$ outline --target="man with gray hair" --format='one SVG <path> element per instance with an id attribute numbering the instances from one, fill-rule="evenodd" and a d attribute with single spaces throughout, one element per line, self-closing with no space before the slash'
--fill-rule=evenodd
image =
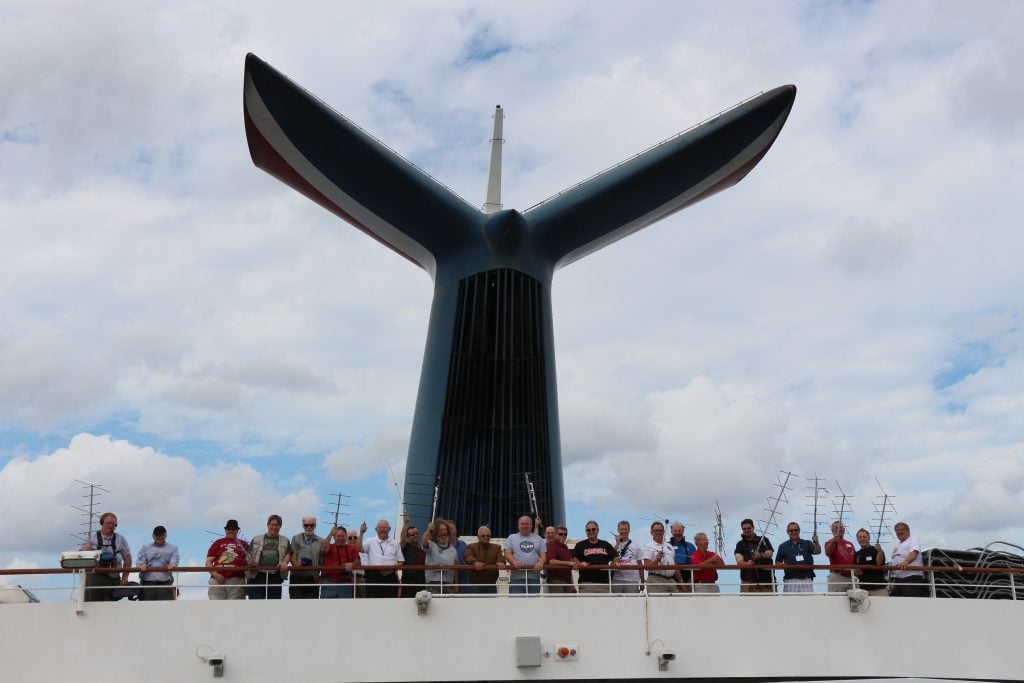
<path id="1" fill-rule="evenodd" d="M 289 599 L 319 599 L 320 587 L 317 582 L 317 572 L 306 570 L 305 567 L 322 566 L 324 557 L 322 551 L 324 540 L 315 533 L 317 522 L 316 517 L 308 516 L 302 519 L 303 532 L 296 535 L 291 539 L 292 555 L 292 563 L 295 568 L 291 574 L 289 586 Z"/>
<path id="2" fill-rule="evenodd" d="M 112 568 L 122 567 L 126 570 L 132 565 L 132 556 L 128 542 L 123 536 L 115 531 L 118 524 L 117 516 L 111 512 L 105 512 L 100 517 L 100 529 L 80 546 L 82 550 L 100 550 L 99 567 Z M 86 576 L 85 601 L 116 601 L 114 587 L 127 586 L 129 574 L 127 570 L 120 572 L 98 573 L 89 572 Z"/>
<path id="3" fill-rule="evenodd" d="M 491 543 L 492 534 L 490 529 L 486 526 L 482 526 L 478 529 L 477 542 L 467 545 L 465 553 L 466 564 L 474 566 L 476 571 L 470 572 L 469 581 L 466 592 L 470 594 L 497 594 L 496 583 L 499 576 L 499 569 L 484 569 L 491 566 L 504 567 L 504 560 L 501 547 L 495 543 Z"/>
<path id="4" fill-rule="evenodd" d="M 720 589 L 717 585 L 718 576 L 717 567 L 724 566 L 724 560 L 714 552 L 709 549 L 709 540 L 706 533 L 700 531 L 693 537 L 697 548 L 691 556 L 691 563 L 694 567 L 693 574 L 693 593 L 719 593 Z"/>

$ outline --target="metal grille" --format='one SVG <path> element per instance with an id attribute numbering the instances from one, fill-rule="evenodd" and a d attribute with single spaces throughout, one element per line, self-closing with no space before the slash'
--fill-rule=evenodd
<path id="1" fill-rule="evenodd" d="M 515 532 L 518 516 L 531 512 L 523 474 L 529 473 L 535 487 L 540 514 L 547 524 L 551 522 L 549 434 L 541 283 L 515 270 L 497 269 L 461 280 L 450 369 L 442 421 L 437 473 L 440 484 L 438 515 L 456 520 L 461 534 L 472 535 L 484 523 L 498 536 Z"/>

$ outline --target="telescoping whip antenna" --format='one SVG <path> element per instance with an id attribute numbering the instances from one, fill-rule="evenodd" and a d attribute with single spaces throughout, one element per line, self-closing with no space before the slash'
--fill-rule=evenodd
<path id="1" fill-rule="evenodd" d="M 391 462 L 389 461 L 388 465 L 394 487 L 398 498 L 400 514 L 404 515 L 406 514 L 403 497 L 393 468 Z"/>
<path id="2" fill-rule="evenodd" d="M 876 544 L 880 544 L 881 540 L 881 534 L 886 527 L 885 522 L 887 514 L 891 515 L 896 513 L 892 501 L 893 497 L 886 493 L 876 476 L 875 480 L 881 492 L 881 496 L 876 496 L 876 500 L 874 503 L 875 511 L 878 515 L 876 529 Z"/>
<path id="3" fill-rule="evenodd" d="M 432 507 L 431 519 L 432 521 L 436 520 L 437 516 L 437 508 L 439 499 L 440 483 L 441 479 L 438 475 L 435 480 L 434 493 Z"/>
<path id="4" fill-rule="evenodd" d="M 780 471 L 774 486 L 777 490 L 776 496 L 767 498 L 768 506 L 763 510 L 769 513 L 767 520 L 759 520 L 762 525 L 760 534 L 761 538 L 755 551 L 755 555 L 760 552 L 763 545 L 769 533 L 771 528 L 778 526 L 776 519 L 779 511 L 779 505 L 783 502 L 789 502 L 785 492 L 793 489 L 789 485 L 790 480 L 795 476 L 792 472 L 786 471 Z"/>

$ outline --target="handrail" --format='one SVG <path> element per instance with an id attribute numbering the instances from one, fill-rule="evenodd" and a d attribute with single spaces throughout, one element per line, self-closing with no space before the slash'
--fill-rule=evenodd
<path id="1" fill-rule="evenodd" d="M 1024 568 L 947 566 L 936 565 L 899 567 L 892 565 L 832 565 L 778 564 L 749 566 L 723 565 L 704 567 L 688 564 L 684 565 L 622 565 L 615 567 L 602 565 L 585 567 L 587 571 L 661 571 L 665 570 L 704 571 L 712 570 L 725 571 L 747 570 L 768 571 L 799 570 L 862 570 L 944 572 L 971 574 L 1024 574 Z M 162 567 L 148 567 L 145 571 L 138 567 L 99 567 L 81 570 L 60 568 L 36 568 L 0 569 L 0 576 L 73 574 L 78 571 L 101 574 L 120 573 L 208 573 L 212 571 L 280 571 L 279 565 L 236 567 L 225 566 L 217 567 L 196 566 L 192 567 L 175 567 L 172 571 Z M 351 570 L 405 570 L 500 571 L 542 571 L 532 568 L 517 570 L 510 565 L 485 565 L 479 570 L 473 565 L 401 565 L 361 565 Z M 307 566 L 288 566 L 288 573 L 307 573 L 321 571 L 337 572 L 346 570 L 338 566 L 311 565 Z"/>

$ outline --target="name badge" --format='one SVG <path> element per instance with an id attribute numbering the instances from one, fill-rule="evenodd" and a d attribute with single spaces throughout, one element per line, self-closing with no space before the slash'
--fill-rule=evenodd
<path id="1" fill-rule="evenodd" d="M 795 558 L 797 562 L 803 562 L 804 560 L 804 556 L 802 555 L 796 555 Z"/>

